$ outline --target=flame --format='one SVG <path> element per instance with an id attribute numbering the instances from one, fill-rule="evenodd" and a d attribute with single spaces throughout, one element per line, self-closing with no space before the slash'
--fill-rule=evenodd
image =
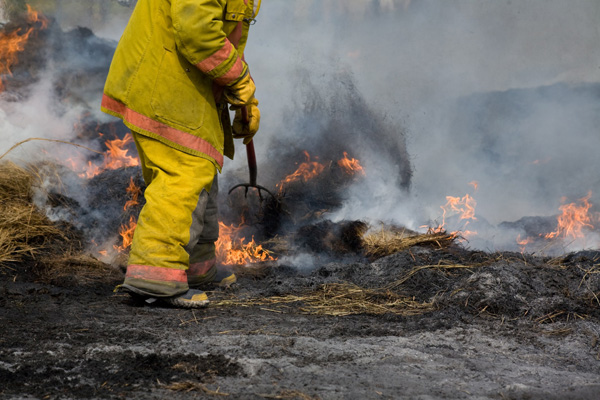
<path id="1" fill-rule="evenodd" d="M 8 74 L 12 76 L 11 67 L 17 63 L 18 59 L 17 54 L 25 50 L 25 44 L 28 40 L 30 36 L 36 29 L 35 27 L 29 27 L 25 33 L 21 34 L 21 29 L 19 28 L 9 33 L 1 32 L 0 35 L 0 76 Z M 47 19 L 27 5 L 28 12 L 27 17 L 27 23 L 33 23 L 40 22 L 39 29 L 45 29 L 48 23 Z M 1 78 L 0 81 L 0 93 L 4 91 L 4 85 Z"/>
<path id="2" fill-rule="evenodd" d="M 105 143 L 108 149 L 104 154 L 104 159 L 101 165 L 96 165 L 89 161 L 85 172 L 78 175 L 81 177 L 91 178 L 108 169 L 118 169 L 124 167 L 139 165 L 139 158 L 128 155 L 128 150 L 124 147 L 133 142 L 133 138 L 131 133 L 127 133 L 122 139 L 107 140 Z"/>
<path id="3" fill-rule="evenodd" d="M 270 252 L 255 242 L 253 237 L 249 243 L 244 243 L 245 237 L 237 238 L 238 234 L 242 227 L 232 225 L 228 226 L 219 221 L 219 238 L 216 244 L 216 256 L 219 263 L 227 265 L 242 265 L 264 261 L 271 261 L 277 259 L 270 255 Z"/>
<path id="4" fill-rule="evenodd" d="M 447 204 L 441 207 L 443 211 L 442 220 L 442 227 L 445 223 L 446 216 L 455 215 L 459 215 L 460 220 L 476 220 L 475 213 L 475 209 L 476 203 L 475 199 L 468 194 L 467 193 L 464 197 L 460 198 L 461 197 L 446 196 Z"/>
<path id="5" fill-rule="evenodd" d="M 40 29 L 46 29 L 48 26 L 48 21 L 46 17 L 45 17 L 37 11 L 33 9 L 30 5 L 27 4 L 27 21 L 31 23 L 35 23 L 39 22 L 40 24 Z"/>
<path id="6" fill-rule="evenodd" d="M 582 232 L 584 228 L 594 229 L 594 227 L 591 223 L 591 218 L 588 212 L 592 205 L 589 201 L 593 192 L 590 191 L 584 198 L 579 199 L 580 205 L 573 203 L 561 205 L 559 208 L 563 213 L 557 217 L 557 227 L 556 231 L 549 233 L 544 236 L 547 239 L 552 239 L 560 236 L 565 237 L 578 238 L 582 238 L 586 235 Z"/>
<path id="7" fill-rule="evenodd" d="M 338 161 L 338 165 L 347 173 L 352 175 L 356 173 L 359 173 L 365 176 L 365 172 L 363 168 L 360 164 L 359 160 L 352 158 L 348 158 L 348 153 L 344 151 L 343 153 L 344 157 Z"/>
<path id="8" fill-rule="evenodd" d="M 121 225 L 119 233 L 122 239 L 122 243 L 121 246 L 114 245 L 115 250 L 122 252 L 131 246 L 132 241 L 134 232 L 137 225 L 137 221 L 135 216 L 131 215 L 128 224 Z M 126 191 L 130 198 L 124 205 L 123 210 L 125 211 L 129 208 L 138 204 L 138 198 L 141 194 L 141 190 L 134 182 L 132 177 L 130 177 L 130 182 L 126 190 Z"/>
<path id="9" fill-rule="evenodd" d="M 306 161 L 300 164 L 296 171 L 284 178 L 281 182 L 276 185 L 280 190 L 283 190 L 284 185 L 297 181 L 302 180 L 305 182 L 315 177 L 321 173 L 325 169 L 325 165 L 320 163 L 316 161 L 311 161 L 311 156 L 307 151 L 303 151 Z"/>
<path id="10" fill-rule="evenodd" d="M 519 246 L 521 246 L 521 248 L 520 252 L 522 253 L 526 252 L 525 251 L 526 246 L 534 240 L 534 239 L 530 237 L 524 238 L 526 239 L 521 239 L 521 235 L 519 233 L 516 240 L 516 241 Z"/>
<path id="11" fill-rule="evenodd" d="M 470 222 L 477 220 L 475 213 L 476 202 L 474 198 L 468 194 L 463 197 L 446 196 L 447 203 L 443 206 L 439 206 L 443 210 L 442 217 L 442 223 L 435 228 L 428 227 L 429 231 L 437 233 L 445 231 L 446 218 L 455 215 L 459 215 L 459 219 L 465 221 L 463 228 L 460 231 L 460 236 L 467 238 L 477 235 L 477 231 L 471 231 L 466 229 Z M 458 236 L 459 231 L 455 231 L 450 234 Z M 476 188 L 477 184 L 475 181 L 470 183 Z"/>
<path id="12" fill-rule="evenodd" d="M 127 186 L 126 192 L 129 194 L 130 198 L 125 204 L 123 210 L 125 211 L 129 208 L 139 204 L 138 199 L 139 195 L 141 195 L 141 189 L 136 185 L 135 184 L 133 180 L 133 177 L 130 177 L 130 182 L 128 188 Z"/>
<path id="13" fill-rule="evenodd" d="M 123 224 L 120 229 L 119 233 L 122 239 L 122 243 L 121 246 L 113 245 L 114 249 L 120 252 L 124 251 L 131 246 L 132 241 L 134 232 L 137 225 L 137 219 L 132 215 L 129 220 L 129 224 Z"/>

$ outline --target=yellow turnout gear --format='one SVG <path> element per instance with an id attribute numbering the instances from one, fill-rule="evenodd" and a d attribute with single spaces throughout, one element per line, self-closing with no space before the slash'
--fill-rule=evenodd
<path id="1" fill-rule="evenodd" d="M 135 139 L 147 188 L 145 192 L 146 203 L 140 214 L 134 235 L 123 287 L 135 293 L 147 296 L 171 298 L 177 306 L 189 307 L 206 304 L 201 291 L 187 289 L 209 282 L 233 283 L 236 276 L 220 276 L 215 265 L 215 243 L 218 238 L 218 229 L 216 196 L 218 191 L 217 172 L 221 170 L 224 156 L 233 157 L 233 140 L 225 94 L 234 102 L 247 103 L 253 97 L 254 85 L 243 57 L 249 28 L 260 7 L 260 0 L 138 0 L 129 22 L 116 49 L 106 82 L 101 107 L 104 112 L 120 118 L 130 128 Z"/>
<path id="2" fill-rule="evenodd" d="M 161 297 L 166 297 L 184 293 L 188 290 L 188 268 L 193 272 L 192 279 L 197 279 L 197 275 L 215 274 L 215 250 L 214 243 L 218 237 L 218 228 L 216 202 L 218 188 L 215 165 L 204 158 L 193 156 L 164 145 L 156 140 L 134 132 L 135 141 L 139 152 L 144 179 L 147 185 L 144 195 L 147 201 L 140 214 L 134 235 L 124 284 L 135 287 L 143 294 Z"/>
<path id="3" fill-rule="evenodd" d="M 235 86 L 243 78 L 248 77 L 248 67 L 243 60 L 243 52 L 246 43 L 249 26 L 260 6 L 260 0 L 139 0 L 115 52 L 105 86 L 102 107 L 103 111 L 123 119 L 126 125 L 143 135 L 151 137 L 186 153 L 202 157 L 214 162 L 219 171 L 223 164 L 223 156 L 233 157 L 232 137 L 225 138 L 222 123 L 223 119 L 218 113 L 225 109 L 217 106 L 224 88 Z"/>
<path id="4" fill-rule="evenodd" d="M 243 120 L 242 109 L 236 110 L 236 111 L 232 127 L 233 137 L 236 138 L 243 138 L 243 144 L 248 144 L 253 138 L 259 129 L 260 119 L 260 111 L 258 107 L 259 102 L 254 97 L 246 107 L 248 121 L 246 125 Z"/>

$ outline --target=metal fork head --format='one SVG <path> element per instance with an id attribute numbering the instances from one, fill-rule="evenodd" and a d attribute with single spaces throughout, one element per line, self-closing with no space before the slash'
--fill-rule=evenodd
<path id="1" fill-rule="evenodd" d="M 261 190 L 266 192 L 274 199 L 276 199 L 272 192 L 271 192 L 266 188 L 260 185 L 253 184 L 249 183 L 241 183 L 243 184 L 238 184 L 234 186 L 229 190 L 228 194 L 231 194 L 234 189 L 241 187 L 245 188 L 245 197 L 247 197 L 249 188 L 253 187 L 257 189 L 259 196 L 259 197 L 262 202 L 263 198 Z"/>

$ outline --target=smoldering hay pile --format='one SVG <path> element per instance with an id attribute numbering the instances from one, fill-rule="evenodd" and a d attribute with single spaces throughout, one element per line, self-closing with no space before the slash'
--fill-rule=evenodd
<path id="1" fill-rule="evenodd" d="M 242 279 L 255 279 L 252 289 L 218 295 L 213 306 L 232 306 L 249 304 L 294 305 L 301 312 L 344 316 L 353 313 L 410 315 L 449 308 L 477 315 L 483 313 L 548 321 L 598 317 L 600 282 L 598 271 L 599 252 L 590 251 L 549 259 L 513 253 L 488 253 L 467 250 L 459 241 L 461 233 L 447 233 L 442 225 L 421 233 L 391 224 L 368 223 L 357 219 L 333 221 L 328 217 L 348 200 L 348 188 L 361 188 L 373 174 L 388 173 L 395 190 L 409 191 L 412 173 L 403 129 L 364 102 L 350 72 L 336 72 L 325 88 L 312 82 L 309 72 L 300 70 L 298 74 L 305 100 L 291 109 L 289 129 L 297 135 L 283 135 L 270 144 L 269 156 L 259 164 L 259 183 L 272 188 L 275 196 L 259 200 L 254 192 L 227 194 L 227 187 L 247 180 L 246 170 L 226 172 L 221 178 L 221 233 L 230 235 L 227 252 L 252 252 L 250 259 L 233 258 Z M 91 152 L 85 164 L 61 163 L 49 155 L 42 161 L 16 165 L 3 160 L 3 219 L 0 228 L 2 273 L 29 270 L 36 279 L 64 283 L 67 277 L 118 280 L 123 271 L 108 265 L 123 266 L 137 214 L 143 204 L 143 185 L 130 139 L 121 123 L 99 120 L 89 108 L 74 128 L 71 141 L 96 149 L 102 154 Z M 50 80 L 58 114 L 75 105 L 85 111 L 90 97 L 99 96 L 115 44 L 96 38 L 90 30 L 80 29 L 64 32 L 49 20 L 45 26 L 26 19 L 4 25 L 4 36 L 33 24 L 35 30 L 3 78 L 2 100 L 15 106 L 28 97 L 41 79 Z M 386 169 L 370 171 L 363 159 L 376 156 Z M 54 149 L 70 146 L 64 142 Z"/>

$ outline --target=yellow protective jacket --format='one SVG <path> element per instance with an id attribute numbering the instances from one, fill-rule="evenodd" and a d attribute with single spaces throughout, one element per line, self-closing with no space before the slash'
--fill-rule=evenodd
<path id="1" fill-rule="evenodd" d="M 220 171 L 223 164 L 223 155 L 233 157 L 233 145 L 226 106 L 217 104 L 223 87 L 234 82 L 248 70 L 242 58 L 250 23 L 257 15 L 261 0 L 139 0 L 116 49 L 105 85 L 101 107 L 102 111 L 122 119 L 128 127 L 142 134 L 156 139 L 179 150 L 212 160 Z M 222 121 L 226 121 L 229 134 L 225 135 Z"/>

